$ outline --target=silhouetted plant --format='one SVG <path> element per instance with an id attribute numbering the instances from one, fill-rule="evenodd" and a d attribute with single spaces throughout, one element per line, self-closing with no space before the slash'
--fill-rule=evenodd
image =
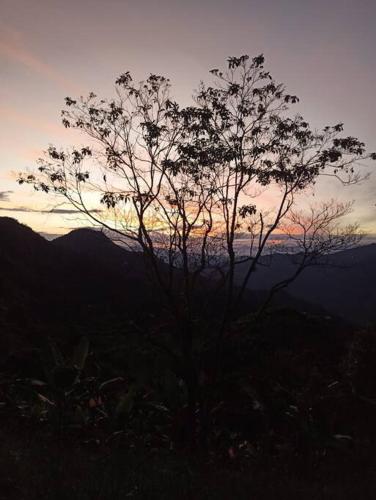
<path id="1" fill-rule="evenodd" d="M 85 376 L 84 370 L 89 352 L 89 342 L 87 338 L 83 337 L 76 347 L 71 358 L 66 358 L 55 343 L 50 341 L 46 347 L 41 350 L 41 364 L 45 374 L 45 380 L 29 379 L 21 382 L 32 390 L 31 394 L 34 401 L 31 408 L 31 414 L 52 423 L 60 432 L 64 426 L 75 425 L 85 425 L 89 419 L 89 412 L 90 400 L 95 400 L 94 389 L 97 382 L 94 378 Z"/>
<path id="2" fill-rule="evenodd" d="M 359 160 L 376 159 L 376 153 L 368 154 L 363 142 L 354 137 L 342 135 L 343 125 L 326 126 L 322 131 L 313 130 L 302 116 L 289 113 L 290 107 L 299 100 L 264 69 L 264 57 L 260 55 L 251 59 L 247 56 L 229 58 L 226 70 L 212 69 L 213 85 L 201 84 L 190 107 L 182 107 L 170 97 L 170 81 L 164 77 L 152 74 L 144 81 L 136 85 L 128 71 L 116 79 L 116 97 L 111 101 L 102 100 L 92 93 L 86 98 L 66 98 L 66 108 L 62 113 L 63 126 L 81 131 L 90 141 L 90 145 L 65 151 L 51 146 L 39 163 L 38 172 L 20 174 L 19 183 L 31 184 L 36 190 L 60 196 L 95 223 L 109 230 L 124 242 L 143 251 L 175 323 L 172 338 L 153 338 L 153 343 L 169 356 L 178 376 L 186 384 L 191 432 L 195 433 L 197 404 L 202 401 L 199 374 L 201 335 L 196 297 L 202 288 L 204 280 L 209 276 L 215 284 L 205 292 L 210 295 L 221 289 L 225 300 L 207 329 L 215 355 L 210 378 L 215 379 L 221 374 L 226 333 L 274 232 L 290 222 L 285 230 L 305 252 L 296 272 L 271 290 L 272 294 L 287 285 L 319 257 L 350 246 L 357 242 L 356 226 L 339 230 L 338 221 L 349 208 L 335 203 L 311 211 L 309 219 L 295 209 L 301 195 L 322 176 L 334 177 L 344 184 L 356 183 L 362 177 L 355 168 Z M 247 255 L 238 256 L 236 249 L 237 236 L 247 234 L 249 243 Z M 268 211 L 261 200 L 266 189 L 272 190 L 276 206 Z M 235 283 L 235 271 L 240 264 L 247 266 L 240 283 Z M 303 228 L 300 234 L 290 231 L 291 224 Z M 75 374 L 63 372 L 62 381 Z"/>

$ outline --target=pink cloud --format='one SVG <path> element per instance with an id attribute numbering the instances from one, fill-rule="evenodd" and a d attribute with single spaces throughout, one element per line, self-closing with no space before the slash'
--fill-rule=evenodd
<path id="1" fill-rule="evenodd" d="M 8 106 L 0 106 L 0 112 L 3 118 L 7 120 L 15 122 L 18 124 L 28 128 L 36 129 L 42 132 L 62 136 L 62 126 L 39 119 L 35 116 L 28 115 Z"/>
<path id="2" fill-rule="evenodd" d="M 76 93 L 74 94 L 80 93 L 80 87 L 67 78 L 52 66 L 43 61 L 19 43 L 19 36 L 14 36 L 8 29 L 8 40 L 0 39 L 0 56 L 4 57 L 12 61 L 28 68 L 34 72 L 48 79 L 64 89 Z"/>

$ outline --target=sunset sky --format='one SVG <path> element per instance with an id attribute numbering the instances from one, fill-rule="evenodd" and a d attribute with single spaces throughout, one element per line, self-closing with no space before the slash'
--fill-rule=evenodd
<path id="1" fill-rule="evenodd" d="M 16 184 L 15 173 L 35 164 L 35 160 L 49 144 L 65 145 L 84 141 L 75 133 L 65 131 L 60 124 L 60 112 L 65 96 L 84 95 L 93 89 L 98 95 L 111 96 L 115 78 L 128 69 L 139 80 L 152 72 L 165 75 L 171 79 L 176 99 L 185 105 L 201 79 L 206 79 L 210 69 L 221 66 L 228 56 L 246 54 L 254 56 L 264 52 L 267 67 L 276 79 L 285 83 L 290 92 L 298 95 L 302 101 L 297 109 L 315 128 L 344 121 L 346 134 L 357 136 L 366 143 L 370 151 L 376 151 L 376 28 L 376 0 L 370 0 L 174 0 L 0 0 L 0 215 L 14 217 L 39 231 L 61 233 L 78 224 L 73 215 L 68 213 L 51 214 L 51 200 Z M 376 171 L 366 183 L 343 189 L 333 182 L 325 181 L 318 196 L 356 201 L 353 219 L 358 220 L 365 231 L 376 234 Z"/>

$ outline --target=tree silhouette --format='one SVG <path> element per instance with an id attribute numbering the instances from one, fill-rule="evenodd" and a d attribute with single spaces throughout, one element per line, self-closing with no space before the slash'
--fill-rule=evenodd
<path id="1" fill-rule="evenodd" d="M 339 229 L 337 220 L 348 212 L 348 208 L 334 202 L 312 210 L 308 217 L 297 210 L 299 195 L 315 183 L 320 176 L 332 176 L 344 184 L 358 182 L 361 176 L 355 168 L 358 160 L 376 159 L 376 154 L 368 154 L 363 143 L 356 138 L 343 136 L 343 124 L 325 127 L 322 131 L 313 130 L 302 116 L 290 114 L 290 107 L 299 100 L 264 69 L 264 56 L 251 59 L 247 56 L 229 58 L 226 70 L 211 70 L 213 81 L 211 85 L 201 84 L 190 107 L 182 107 L 170 97 L 170 80 L 154 74 L 136 85 L 128 71 L 116 79 L 116 97 L 109 101 L 100 99 L 92 92 L 87 98 L 73 99 L 67 96 L 62 118 L 63 126 L 80 130 L 88 140 L 87 146 L 64 151 L 51 146 L 40 161 L 37 173 L 20 173 L 19 182 L 33 185 L 36 190 L 59 195 L 94 222 L 144 253 L 178 326 L 179 354 L 168 345 L 162 346 L 180 360 L 182 377 L 187 385 L 189 405 L 193 415 L 199 396 L 197 349 L 197 313 L 194 302 L 195 295 L 208 275 L 216 286 L 209 289 L 222 288 L 224 303 L 213 321 L 214 340 L 219 369 L 225 332 L 236 312 L 245 291 L 273 234 L 283 229 L 303 252 L 303 258 L 294 276 L 276 285 L 271 294 L 284 287 L 317 258 L 355 243 L 357 239 L 355 228 Z M 248 252 L 239 255 L 236 249 L 238 237 L 245 234 L 249 242 Z M 235 286 L 236 266 L 245 262 L 249 264 L 240 285 Z M 265 193 L 273 193 L 273 208 L 267 207 L 263 201 Z"/>

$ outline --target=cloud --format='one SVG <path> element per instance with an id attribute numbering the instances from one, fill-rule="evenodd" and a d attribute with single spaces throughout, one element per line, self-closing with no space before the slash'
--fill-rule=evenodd
<path id="1" fill-rule="evenodd" d="M 47 120 L 41 119 L 36 116 L 26 114 L 8 106 L 0 105 L 0 111 L 2 118 L 13 122 L 24 127 L 28 127 L 30 129 L 37 129 L 44 133 L 52 133 L 56 135 L 61 135 L 62 133 L 63 127 L 56 124 L 48 122 Z"/>
<path id="2" fill-rule="evenodd" d="M 10 194 L 14 193 L 12 192 L 14 191 L 0 191 L 0 201 L 10 201 Z"/>
<path id="3" fill-rule="evenodd" d="M 9 29 L 8 31 L 8 40 L 4 39 L 0 39 L 0 55 L 31 70 L 35 73 L 55 83 L 64 89 L 76 93 L 80 93 L 79 86 L 68 79 L 52 66 L 46 63 L 39 58 L 28 49 L 18 43 L 15 43 L 14 37 L 9 36 Z"/>
<path id="4" fill-rule="evenodd" d="M 0 207 L 0 211 L 18 212 L 29 213 L 52 214 L 76 214 L 83 213 L 76 209 L 52 208 L 54 209 L 35 209 L 27 207 L 20 206 L 16 207 Z M 102 210 L 98 209 L 88 210 L 89 213 L 98 213 L 96 214 L 102 213 Z M 5 200 L 1 200 L 1 196 L 0 195 L 0 200 L 3 201 Z"/>

